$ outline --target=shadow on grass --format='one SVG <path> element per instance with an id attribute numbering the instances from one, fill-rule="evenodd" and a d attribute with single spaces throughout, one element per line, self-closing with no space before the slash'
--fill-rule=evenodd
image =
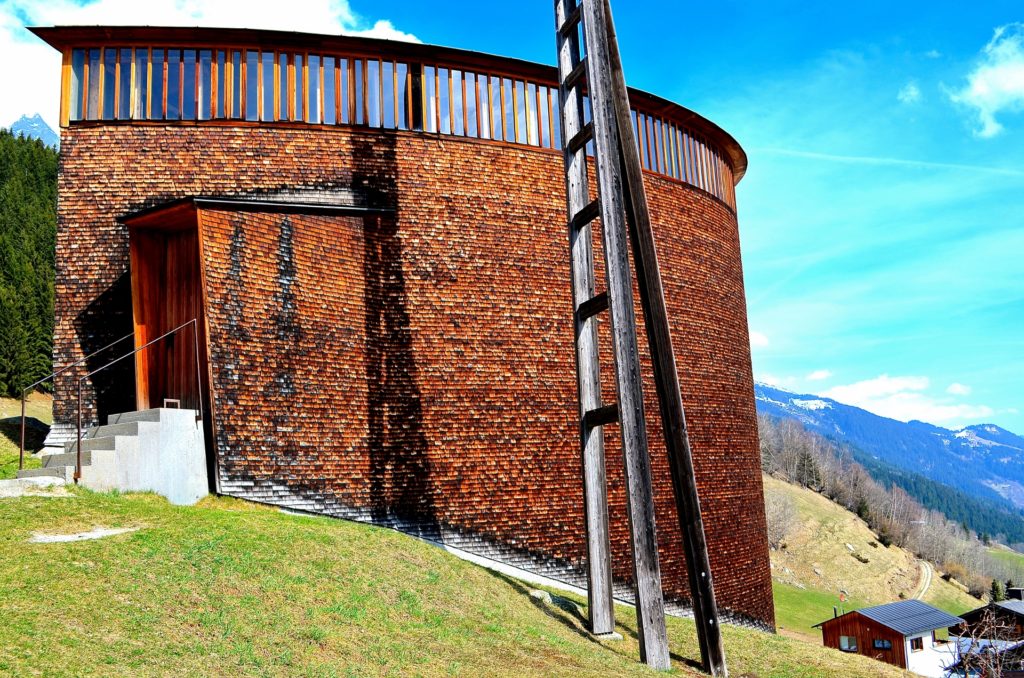
<path id="1" fill-rule="evenodd" d="M 551 603 L 546 603 L 530 595 L 532 589 L 521 581 L 495 571 L 487 570 L 490 575 L 500 580 L 528 599 L 531 604 L 578 635 L 616 653 L 615 648 L 608 648 L 589 632 L 589 620 L 584 613 L 584 606 L 562 596 L 551 594 Z M 670 652 L 671 660 L 695 670 L 704 672 L 700 660 L 682 656 L 674 652 Z M 639 643 L 639 638 L 635 629 L 622 623 L 621 618 L 616 623 L 616 630 Z M 627 654 L 621 651 L 617 654 Z"/>
<path id="2" fill-rule="evenodd" d="M 26 452 L 34 452 L 42 448 L 45 439 L 49 431 L 49 426 L 35 417 L 27 416 L 25 420 L 25 446 Z M 20 445 L 20 428 L 21 420 L 20 416 L 0 419 L 0 434 L 12 443 L 17 449 Z"/>

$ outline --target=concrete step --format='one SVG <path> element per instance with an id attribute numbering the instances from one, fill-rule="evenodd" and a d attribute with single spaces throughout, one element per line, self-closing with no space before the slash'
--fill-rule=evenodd
<path id="1" fill-rule="evenodd" d="M 119 424 L 133 422 L 160 422 L 160 408 L 153 409 L 115 414 L 108 416 L 108 425 Z"/>
<path id="2" fill-rule="evenodd" d="M 77 454 L 74 452 L 50 455 L 42 459 L 43 468 L 48 468 L 64 466 L 75 466 L 77 462 Z M 82 462 L 83 466 L 90 465 L 92 460 L 92 452 L 83 450 L 82 455 Z"/>
<path id="3" fill-rule="evenodd" d="M 83 452 L 91 450 L 114 450 L 116 438 L 113 436 L 103 436 L 105 437 L 83 438 L 81 442 L 81 449 Z M 77 453 L 77 440 L 72 440 L 65 443 L 65 453 Z"/>
<path id="4" fill-rule="evenodd" d="M 62 479 L 68 482 L 73 482 L 74 466 L 57 466 L 57 467 L 26 469 L 18 471 L 17 475 L 17 479 L 26 478 L 52 477 Z"/>
<path id="5" fill-rule="evenodd" d="M 116 436 L 133 436 L 138 435 L 140 422 L 138 421 L 128 421 L 128 422 L 104 425 L 89 429 L 89 438 L 94 438 Z"/>

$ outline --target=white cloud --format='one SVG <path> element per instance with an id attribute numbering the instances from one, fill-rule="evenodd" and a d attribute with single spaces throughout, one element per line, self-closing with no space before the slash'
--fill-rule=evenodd
<path id="1" fill-rule="evenodd" d="M 825 391 L 819 395 L 847 404 L 859 407 L 879 415 L 903 421 L 919 420 L 938 425 L 976 423 L 993 415 L 992 407 L 955 402 L 948 398 L 935 398 L 924 392 L 930 387 L 930 379 L 922 376 L 891 376 L 884 374 L 876 378 L 836 387 Z"/>
<path id="2" fill-rule="evenodd" d="M 992 39 L 982 50 L 979 60 L 973 71 L 968 74 L 964 88 L 948 93 L 952 101 L 975 111 L 980 127 L 974 132 L 977 136 L 988 138 L 996 136 L 1003 130 L 1003 126 L 996 118 L 996 114 L 1024 111 L 1024 23 L 1012 23 L 996 28 Z"/>
<path id="3" fill-rule="evenodd" d="M 953 395 L 969 395 L 972 391 L 971 387 L 958 383 L 952 383 L 947 387 L 946 392 Z"/>
<path id="4" fill-rule="evenodd" d="M 763 333 L 755 331 L 751 331 L 749 336 L 751 348 L 760 348 L 767 347 L 770 343 L 768 337 Z"/>
<path id="5" fill-rule="evenodd" d="M 93 0 L 82 3 L 71 0 L 48 0 L 41 2 L 26 0 L 0 0 L 0 62 L 6 65 L 0 71 L 0 90 L 6 94 L 0 98 L 0 126 L 7 126 L 24 114 L 40 113 L 56 131 L 58 123 L 60 54 L 26 30 L 23 26 L 72 25 L 133 25 L 222 27 L 266 29 L 327 34 L 342 34 L 417 42 L 416 36 L 399 30 L 388 20 L 367 21 L 353 11 L 348 0 L 290 0 L 286 2 L 251 2 L 247 0 L 156 0 Z"/>
<path id="6" fill-rule="evenodd" d="M 762 383 L 766 384 L 770 386 L 778 386 L 781 384 L 782 380 L 778 377 L 772 374 L 766 373 L 762 373 L 755 375 L 755 380 Z"/>
<path id="7" fill-rule="evenodd" d="M 904 104 L 912 104 L 918 102 L 921 98 L 921 91 L 915 82 L 911 81 L 901 88 L 897 94 L 897 99 Z"/>
<path id="8" fill-rule="evenodd" d="M 807 375 L 806 379 L 809 381 L 819 381 L 827 379 L 834 375 L 830 370 L 819 369 L 814 371 Z"/>
<path id="9" fill-rule="evenodd" d="M 942 55 L 937 49 L 932 49 L 926 52 L 925 52 L 924 56 L 930 59 L 939 59 Z"/>

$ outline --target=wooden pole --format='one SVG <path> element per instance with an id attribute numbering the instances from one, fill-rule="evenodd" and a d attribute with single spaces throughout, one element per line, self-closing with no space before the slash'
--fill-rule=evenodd
<path id="1" fill-rule="evenodd" d="M 570 150 L 568 141 L 583 128 L 583 101 L 581 89 L 578 85 L 569 90 L 560 85 L 560 96 L 566 176 L 567 205 L 570 218 L 568 227 L 571 250 L 579 408 L 579 431 L 581 444 L 587 548 L 588 604 L 591 632 L 598 635 L 614 633 L 614 606 L 612 584 L 603 427 L 591 426 L 586 413 L 601 408 L 599 351 L 596 317 L 584 318 L 577 312 L 580 304 L 594 297 L 595 289 L 591 224 L 587 223 L 578 229 L 572 217 L 580 213 L 589 202 L 586 149 Z M 580 62 L 577 36 L 566 36 L 558 33 L 559 70 L 564 75 L 572 71 Z M 571 0 L 556 0 L 556 29 L 563 25 L 568 15 L 567 6 Z"/>
<path id="2" fill-rule="evenodd" d="M 612 93 L 621 143 L 619 155 L 625 177 L 626 211 L 658 396 L 662 422 L 684 548 L 703 667 L 714 676 L 728 676 L 701 512 L 668 318 L 653 232 L 629 111 L 629 101 L 615 35 L 609 0 L 598 0 L 604 6 L 612 77 Z"/>
<path id="3" fill-rule="evenodd" d="M 632 291 L 621 167 L 621 140 L 617 126 L 607 33 L 606 6 L 601 1 L 584 0 L 582 6 L 586 47 L 587 74 L 593 121 L 595 151 L 606 264 L 606 273 L 619 400 L 618 404 L 627 487 L 627 506 L 632 539 L 634 582 L 641 659 L 654 668 L 666 670 L 671 666 L 666 632 L 651 477 Z"/>

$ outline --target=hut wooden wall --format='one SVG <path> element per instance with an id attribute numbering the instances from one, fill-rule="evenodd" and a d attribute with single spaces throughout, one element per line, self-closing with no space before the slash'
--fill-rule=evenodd
<path id="1" fill-rule="evenodd" d="M 856 612 L 851 612 L 837 618 L 827 621 L 822 625 L 823 643 L 826 647 L 840 649 L 840 636 L 854 636 L 857 640 L 857 653 L 903 668 L 907 667 L 904 638 L 901 634 Z M 876 639 L 889 640 L 893 647 L 889 650 L 876 650 L 872 642 Z"/>

